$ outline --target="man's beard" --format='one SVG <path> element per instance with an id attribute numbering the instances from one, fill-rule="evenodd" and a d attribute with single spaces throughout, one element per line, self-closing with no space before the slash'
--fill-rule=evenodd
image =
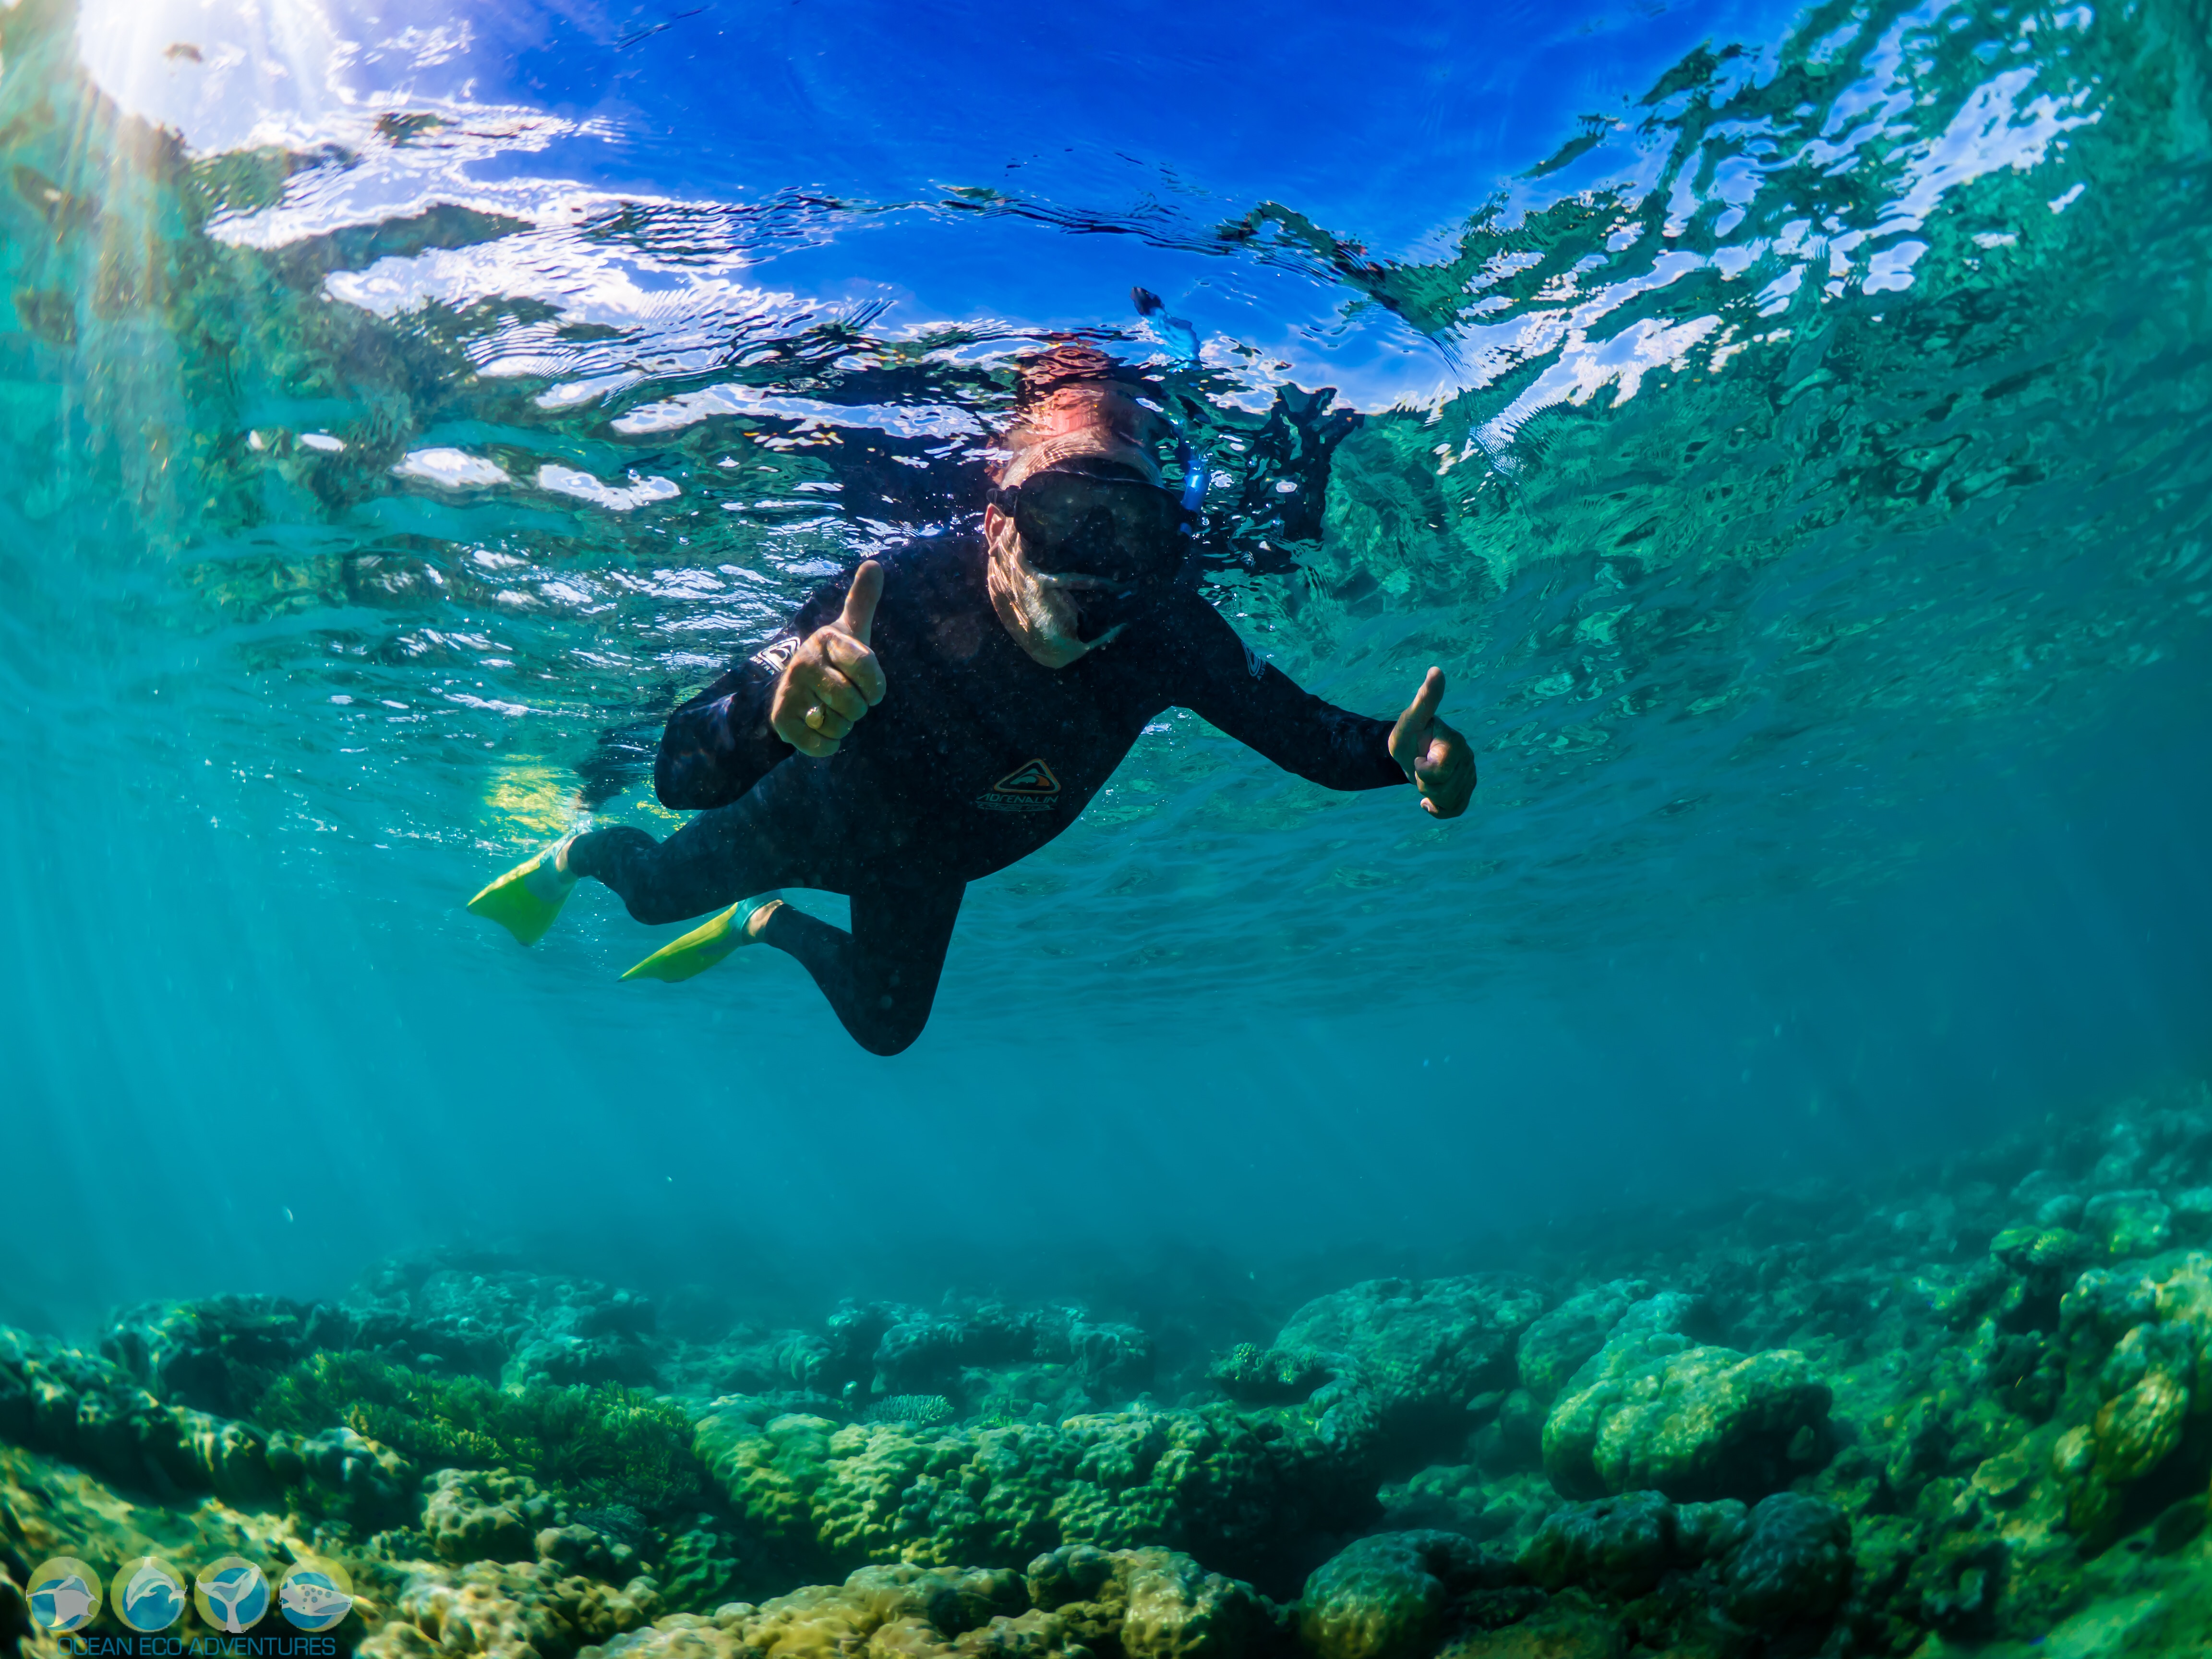
<path id="1" fill-rule="evenodd" d="M 1123 624 L 1117 623 L 1086 640 L 1081 634 L 1080 602 L 1073 593 L 1049 582 L 1021 560 L 1006 573 L 1008 586 L 1014 605 L 1038 641 L 1058 650 L 1079 653 L 1106 642 L 1120 632 Z"/>

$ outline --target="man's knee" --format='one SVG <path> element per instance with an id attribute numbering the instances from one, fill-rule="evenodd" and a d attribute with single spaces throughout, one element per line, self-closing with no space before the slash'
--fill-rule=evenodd
<path id="1" fill-rule="evenodd" d="M 566 863 L 571 874 L 591 877 L 618 892 L 626 885 L 627 865 L 641 853 L 650 853 L 658 844 L 651 836 L 632 826 L 618 825 L 590 830 L 576 836 L 569 846 Z"/>
<path id="2" fill-rule="evenodd" d="M 635 921 L 646 926 L 660 926 L 691 919 L 702 914 L 695 895 L 665 893 L 651 884 L 635 886 L 627 890 L 609 884 L 622 899 L 628 914 Z"/>
<path id="3" fill-rule="evenodd" d="M 578 837 L 569 848 L 568 866 L 573 873 L 597 880 L 617 895 L 634 920 L 654 927 L 684 919 L 696 908 L 686 908 L 657 890 L 659 884 L 646 879 L 640 860 L 653 853 L 659 844 L 647 833 L 626 824 L 591 831 Z"/>
<path id="4" fill-rule="evenodd" d="M 884 992 L 871 999 L 872 1005 L 854 1011 L 855 1017 L 847 1022 L 849 1032 L 860 1045 L 872 1054 L 889 1058 L 913 1045 L 927 1025 L 931 1009 L 930 999 L 901 998 Z"/>

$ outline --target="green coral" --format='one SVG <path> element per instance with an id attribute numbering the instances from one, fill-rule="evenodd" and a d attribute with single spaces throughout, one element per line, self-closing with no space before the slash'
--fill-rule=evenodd
<path id="1" fill-rule="evenodd" d="M 710 1617 L 670 1615 L 607 1644 L 597 1659 L 1259 1659 L 1278 1652 L 1273 1610 L 1246 1584 L 1209 1572 L 1188 1557 L 1162 1550 L 1107 1553 L 1081 1545 L 1031 1562 L 1026 1579 L 1009 1569 L 927 1569 L 902 1563 L 857 1569 L 842 1585 L 806 1586 L 757 1605 L 726 1601 Z M 433 1659 L 429 1654 L 386 1649 L 369 1659 Z"/>
<path id="2" fill-rule="evenodd" d="M 1250 1402 L 1303 1400 L 1328 1378 L 1331 1370 L 1325 1358 L 1308 1349 L 1276 1350 L 1246 1342 L 1238 1344 L 1208 1367 L 1207 1378 L 1232 1400 Z"/>
<path id="3" fill-rule="evenodd" d="M 436 1378 L 362 1353 L 325 1352 L 280 1375 L 258 1403 L 253 1415 L 267 1427 L 309 1435 L 339 1424 L 429 1467 L 502 1468 L 526 1474 L 562 1495 L 590 1503 L 629 1503 L 651 1514 L 696 1504 L 702 1490 L 701 1470 L 691 1451 L 692 1421 L 679 1405 L 616 1385 L 569 1386 L 539 1383 L 505 1389 L 476 1377 Z"/>
<path id="4" fill-rule="evenodd" d="M 951 1421 L 956 1414 L 949 1398 L 940 1395 L 897 1395 L 876 1401 L 867 1407 L 863 1416 L 866 1421 L 878 1423 L 902 1423 L 915 1426 L 931 1426 Z"/>
<path id="5" fill-rule="evenodd" d="M 1826 1421 L 1833 1395 L 1801 1352 L 1781 1349 L 1747 1356 L 1723 1347 L 1693 1346 L 1676 1334 L 1618 1338 L 1577 1373 L 1545 1424 L 1541 1443 L 1545 1473 L 1561 1495 L 1582 1499 L 1651 1489 L 1680 1501 L 1764 1496 L 1826 1461 Z"/>
<path id="6" fill-rule="evenodd" d="M 1064 1544 L 1085 1542 L 1111 1549 L 1164 1545 L 1253 1577 L 1283 1577 L 1285 1556 L 1316 1525 L 1349 1525 L 1374 1509 L 1372 1477 L 1294 1413 L 1240 1412 L 1226 1407 L 1077 1416 L 1058 1423 L 933 1430 L 904 1424 L 836 1425 L 817 1416 L 784 1415 L 761 1421 L 762 1408 L 733 1404 L 700 1420 L 696 1449 L 749 1530 L 764 1545 L 835 1567 L 869 1561 L 1017 1566 Z"/>
<path id="7" fill-rule="evenodd" d="M 1465 1434 L 1467 1408 L 1480 1394 L 1510 1385 L 1518 1334 L 1544 1312 L 1544 1295 L 1532 1282 L 1516 1274 L 1489 1273 L 1419 1281 L 1389 1279 L 1366 1281 L 1316 1298 L 1296 1310 L 1276 1336 L 1272 1352 L 1233 1353 L 1215 1378 L 1273 1375 L 1281 1382 L 1327 1373 L 1334 1378 L 1313 1395 L 1323 1432 L 1347 1449 L 1376 1449 L 1389 1442 L 1442 1452 Z"/>
<path id="8" fill-rule="evenodd" d="M 744 1586 L 744 1565 L 729 1539 L 712 1524 L 712 1516 L 701 1516 L 698 1525 L 672 1538 L 658 1572 L 664 1606 L 672 1612 L 710 1613 L 726 1602 L 737 1600 Z"/>
<path id="9" fill-rule="evenodd" d="M 1362 1539 L 1315 1571 L 1308 1578 L 1296 1614 L 1302 1645 L 1317 1659 L 1419 1659 L 1436 1651 L 1454 1597 L 1476 1586 L 1481 1559 L 1473 1542 L 1455 1534 L 1414 1530 Z"/>

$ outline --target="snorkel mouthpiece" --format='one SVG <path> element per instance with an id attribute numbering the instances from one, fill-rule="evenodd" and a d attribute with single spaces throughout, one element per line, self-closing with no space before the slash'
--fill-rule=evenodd
<path id="1" fill-rule="evenodd" d="M 1072 603 L 1077 617 L 1076 636 L 1084 643 L 1093 646 L 1126 625 L 1139 619 L 1160 604 L 1166 590 L 1159 587 L 1140 586 L 1117 589 L 1062 585 L 1060 590 Z"/>

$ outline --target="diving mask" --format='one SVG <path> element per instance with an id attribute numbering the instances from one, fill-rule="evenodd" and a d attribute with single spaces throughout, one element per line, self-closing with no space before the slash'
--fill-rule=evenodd
<path id="1" fill-rule="evenodd" d="M 1031 566 L 1044 575 L 1089 579 L 1081 585 L 1115 590 L 1164 587 L 1182 574 L 1194 546 L 1188 530 L 1194 517 L 1175 492 L 1148 482 L 1133 468 L 1087 458 L 1066 462 L 1031 475 L 1018 485 L 994 492 L 993 501 L 1013 520 Z"/>

